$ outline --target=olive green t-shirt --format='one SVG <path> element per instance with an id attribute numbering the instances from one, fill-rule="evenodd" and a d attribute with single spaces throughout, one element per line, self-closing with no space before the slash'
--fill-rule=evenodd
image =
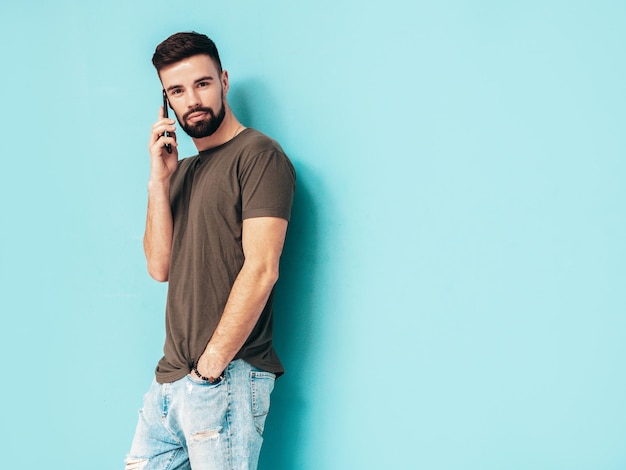
<path id="1" fill-rule="evenodd" d="M 172 382 L 187 375 L 197 358 L 202 354 L 220 319 L 234 282 L 243 265 L 244 257 L 242 246 L 242 221 L 247 218 L 270 216 L 289 220 L 295 186 L 295 170 L 277 142 L 249 127 L 231 140 L 220 146 L 181 160 L 171 180 L 170 199 L 173 218 L 173 236 L 166 310 L 166 336 L 163 356 L 156 369 L 156 380 L 161 383 Z M 273 291 L 254 329 L 235 359 L 243 359 L 258 368 L 281 375 L 284 369 L 272 345 L 273 315 Z"/>

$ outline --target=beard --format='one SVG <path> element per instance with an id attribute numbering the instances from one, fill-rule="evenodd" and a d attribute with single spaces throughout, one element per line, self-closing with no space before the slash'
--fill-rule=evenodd
<path id="1" fill-rule="evenodd" d="M 222 99 L 221 107 L 217 115 L 215 113 L 213 109 L 209 107 L 197 107 L 189 111 L 181 118 L 177 116 L 180 125 L 185 132 L 191 137 L 197 139 L 207 137 L 215 133 L 222 123 L 225 116 L 225 107 Z M 187 122 L 187 119 L 192 113 L 202 112 L 208 115 L 204 120 L 198 122 L 192 123 Z"/>

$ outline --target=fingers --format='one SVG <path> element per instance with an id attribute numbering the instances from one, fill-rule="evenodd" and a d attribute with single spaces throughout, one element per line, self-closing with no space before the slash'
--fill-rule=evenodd
<path id="1" fill-rule="evenodd" d="M 174 120 L 166 118 L 163 118 L 153 124 L 151 134 L 151 143 L 155 142 L 162 136 L 167 132 L 171 134 L 175 134 L 176 129 Z"/>
<path id="2" fill-rule="evenodd" d="M 155 123 L 151 135 L 150 141 L 148 148 L 151 158 L 153 170 L 159 175 L 164 176 L 168 176 L 173 169 L 168 167 L 178 159 L 178 154 L 176 136 L 173 124 L 165 123 Z M 167 144 L 171 145 L 172 153 L 168 152 L 166 148 Z M 168 135 L 164 135 L 167 130 Z M 165 172 L 161 175 L 161 171 Z"/>
<path id="3" fill-rule="evenodd" d="M 165 111 L 163 106 L 159 106 L 158 119 L 152 126 L 152 135 L 155 136 L 154 141 L 159 136 L 167 131 L 168 132 L 175 132 L 175 120 L 165 116 Z"/>
<path id="4" fill-rule="evenodd" d="M 176 128 L 174 119 L 164 118 L 163 106 L 159 108 L 159 118 L 152 126 L 148 147 L 150 155 L 150 178 L 154 181 L 167 181 L 171 176 L 177 167 L 178 155 L 176 136 L 175 132 Z M 171 145 L 171 152 L 167 151 L 166 145 Z"/>
<path id="5" fill-rule="evenodd" d="M 149 145 L 150 153 L 155 156 L 160 155 L 163 148 L 166 144 L 172 145 L 172 147 L 177 147 L 175 129 L 176 131 L 175 120 L 163 117 L 164 111 L 162 105 L 159 109 L 159 120 L 154 123 L 152 127 Z"/>
<path id="6" fill-rule="evenodd" d="M 149 146 L 150 154 L 155 157 L 162 156 L 166 145 L 167 144 L 171 145 L 174 150 L 178 145 L 176 140 L 176 136 L 174 132 L 173 132 L 168 135 L 160 134 L 162 135 L 154 134 L 152 135 L 157 137 L 152 139 Z"/>

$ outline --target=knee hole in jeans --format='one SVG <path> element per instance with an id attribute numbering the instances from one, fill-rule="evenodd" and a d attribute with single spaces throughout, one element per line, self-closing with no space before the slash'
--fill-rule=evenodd
<path id="1" fill-rule="evenodd" d="M 125 470 L 140 470 L 144 468 L 148 463 L 148 459 L 127 459 L 126 462 Z"/>

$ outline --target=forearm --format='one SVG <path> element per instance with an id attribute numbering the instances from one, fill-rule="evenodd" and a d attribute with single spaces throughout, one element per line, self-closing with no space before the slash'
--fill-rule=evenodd
<path id="1" fill-rule="evenodd" d="M 200 374 L 207 377 L 218 377 L 240 350 L 254 328 L 268 300 L 272 290 L 278 278 L 279 262 L 287 228 L 287 220 L 271 217 L 246 218 L 243 222 L 242 241 L 245 261 L 232 287 L 220 321 L 198 362 L 197 367 Z"/>
<path id="2" fill-rule="evenodd" d="M 245 263 L 233 285 L 221 319 L 201 358 L 198 368 L 210 377 L 216 377 L 223 371 L 236 355 L 244 344 L 255 326 L 267 302 L 278 276 L 278 267 L 268 269 L 260 265 L 256 266 Z"/>
<path id="3" fill-rule="evenodd" d="M 167 281 L 168 277 L 171 253 L 173 225 L 169 195 L 169 182 L 154 182 L 150 181 L 148 185 L 148 205 L 144 238 L 144 248 L 149 274 L 155 279 L 161 282 Z"/>

